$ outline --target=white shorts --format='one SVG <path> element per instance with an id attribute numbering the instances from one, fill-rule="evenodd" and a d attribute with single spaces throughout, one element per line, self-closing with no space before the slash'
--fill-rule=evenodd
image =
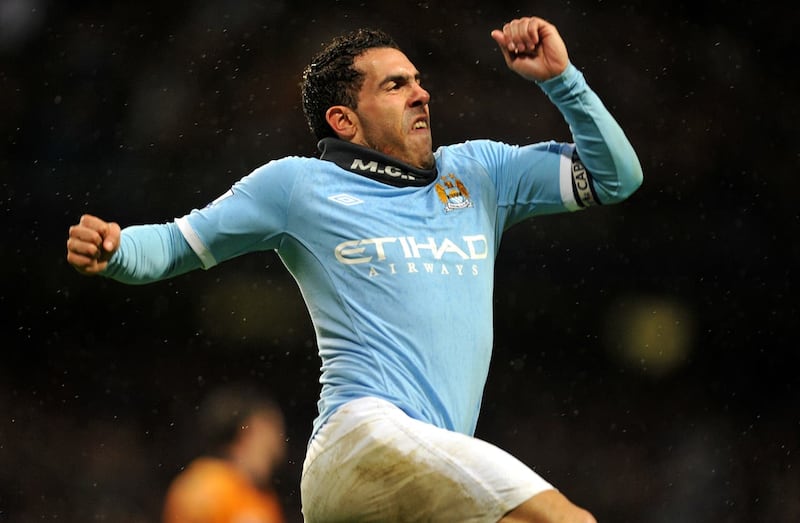
<path id="1" fill-rule="evenodd" d="M 534 495 L 553 487 L 523 463 L 503 450 L 482 440 L 439 428 L 411 418 L 389 402 L 375 398 L 361 398 L 347 403 L 335 412 L 310 443 L 303 468 L 301 483 L 302 512 L 306 523 L 414 521 L 445 522 L 497 522 L 507 513 Z"/>

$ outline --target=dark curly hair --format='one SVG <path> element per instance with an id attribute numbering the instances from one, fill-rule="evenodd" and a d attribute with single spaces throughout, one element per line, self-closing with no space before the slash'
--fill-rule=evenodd
<path id="1" fill-rule="evenodd" d="M 310 64 L 303 71 L 301 87 L 303 110 L 310 129 L 317 139 L 336 136 L 324 117 L 327 109 L 335 105 L 343 105 L 356 110 L 358 93 L 364 81 L 364 73 L 354 68 L 354 59 L 369 49 L 378 48 L 388 48 L 401 49 L 392 37 L 380 30 L 361 28 L 339 36 L 330 41 L 324 48 L 313 57 Z"/>

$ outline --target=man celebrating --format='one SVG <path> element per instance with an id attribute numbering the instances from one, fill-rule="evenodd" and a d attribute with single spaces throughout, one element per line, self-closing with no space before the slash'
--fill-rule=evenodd
<path id="1" fill-rule="evenodd" d="M 321 394 L 304 465 L 301 486 L 304 518 L 307 522 L 358 521 L 594 522 L 594 518 L 520 461 L 497 447 L 474 437 L 493 344 L 493 299 L 494 265 L 503 232 L 526 218 L 621 202 L 641 185 L 640 162 L 622 130 L 570 60 L 564 43 L 555 26 L 536 16 L 515 19 L 491 33 L 511 71 L 537 84 L 561 113 L 572 131 L 573 143 L 544 142 L 521 146 L 480 139 L 433 149 L 430 128 L 429 94 L 421 84 L 419 72 L 391 37 L 378 30 L 361 29 L 336 38 L 314 57 L 303 73 L 303 110 L 321 151 L 319 158 L 285 157 L 259 166 L 211 204 L 168 223 L 125 228 L 87 214 L 69 232 L 67 260 L 82 274 L 99 274 L 130 284 L 155 282 L 255 251 L 275 250 L 298 283 L 314 324 L 321 361 Z"/>

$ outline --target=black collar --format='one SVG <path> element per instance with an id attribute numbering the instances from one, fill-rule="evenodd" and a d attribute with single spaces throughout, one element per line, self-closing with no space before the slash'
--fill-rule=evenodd
<path id="1" fill-rule="evenodd" d="M 415 168 L 372 149 L 344 141 L 337 138 L 328 137 L 319 141 L 318 148 L 321 153 L 320 159 L 331 161 L 344 169 L 390 185 L 399 187 L 412 186 L 423 186 L 432 183 L 437 177 L 437 172 L 435 167 L 429 170 Z"/>

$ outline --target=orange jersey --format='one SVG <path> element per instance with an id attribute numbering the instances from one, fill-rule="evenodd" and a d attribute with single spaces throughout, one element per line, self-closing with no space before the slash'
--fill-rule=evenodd
<path id="1" fill-rule="evenodd" d="M 274 492 L 257 489 L 240 471 L 224 460 L 203 457 L 195 460 L 180 474 L 174 479 L 167 492 L 163 514 L 163 523 L 285 523 L 281 506 Z"/>

